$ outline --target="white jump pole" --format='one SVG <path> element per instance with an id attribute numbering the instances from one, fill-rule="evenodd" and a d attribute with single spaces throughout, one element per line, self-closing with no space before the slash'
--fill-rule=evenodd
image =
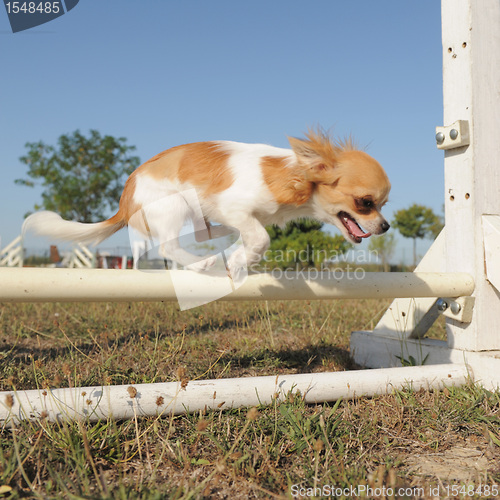
<path id="1" fill-rule="evenodd" d="M 135 270 L 13 268 L 12 268 L 0 269 L 0 302 L 84 302 L 171 301 L 177 300 L 176 290 L 173 284 L 173 278 L 186 284 L 182 293 L 189 293 L 194 297 L 208 294 L 226 300 L 298 300 L 366 298 L 447 297 L 470 296 L 474 290 L 474 282 L 471 276 L 465 273 L 361 273 L 344 274 L 336 279 L 334 273 L 313 271 L 309 273 L 260 274 L 250 275 L 242 285 L 230 294 L 222 293 L 227 286 L 228 278 L 189 271 L 162 271 L 146 272 Z M 218 287 L 222 292 L 217 295 Z"/>
<path id="2" fill-rule="evenodd" d="M 464 385 L 469 375 L 466 365 L 447 364 L 424 367 L 410 367 L 348 372 L 321 373 L 197 381 L 189 381 L 184 389 L 179 382 L 115 386 L 106 386 L 0 392 L 0 422 L 7 426 L 24 419 L 54 421 L 65 419 L 86 419 L 90 421 L 109 418 L 120 419 L 199 411 L 205 409 L 224 409 L 269 404 L 277 397 L 282 398 L 291 391 L 300 391 L 306 403 L 322 403 L 344 398 L 384 394 L 408 385 L 415 389 L 439 389 L 446 385 Z M 226 287 L 227 277 L 216 277 L 188 271 L 167 271 L 147 272 L 132 270 L 69 269 L 0 269 L 0 301 L 9 302 L 173 301 L 177 299 L 172 273 L 177 281 L 183 280 L 193 292 L 210 290 L 211 295 L 218 286 Z M 225 300 L 263 300 L 410 297 L 456 297 L 470 295 L 474 290 L 474 282 L 469 275 L 460 273 L 366 273 L 356 276 L 344 275 L 336 279 L 329 273 L 316 273 L 310 279 L 297 273 L 289 273 L 278 277 L 268 274 L 250 275 L 240 288 L 221 298 Z"/>
<path id="3" fill-rule="evenodd" d="M 308 404 L 328 402 L 342 398 L 367 397 L 386 394 L 405 387 L 415 390 L 424 389 L 441 389 L 446 386 L 465 385 L 470 375 L 466 365 L 445 364 L 439 365 L 369 370 L 363 371 L 270 376 L 196 381 L 189 381 L 183 388 L 180 382 L 111 386 L 104 386 L 0 392 L 0 424 L 9 427 L 21 420 L 42 420 L 46 421 L 115 419 L 119 420 L 137 417 L 166 415 L 200 411 L 205 409 L 220 410 L 264 404 L 271 404 L 275 399 L 282 400 L 291 392 L 300 394 Z"/>

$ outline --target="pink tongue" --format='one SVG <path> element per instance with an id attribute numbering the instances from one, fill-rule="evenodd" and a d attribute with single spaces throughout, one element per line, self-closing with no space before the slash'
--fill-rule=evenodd
<path id="1" fill-rule="evenodd" d="M 352 219 L 348 218 L 347 218 L 346 222 L 350 233 L 356 237 L 363 238 L 369 237 L 371 233 L 365 233 Z"/>

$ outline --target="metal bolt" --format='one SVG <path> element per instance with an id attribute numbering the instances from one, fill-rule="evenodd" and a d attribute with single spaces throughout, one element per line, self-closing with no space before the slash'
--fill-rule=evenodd
<path id="1" fill-rule="evenodd" d="M 461 310 L 461 305 L 457 302 L 453 301 L 450 306 L 450 309 L 453 314 L 457 315 Z"/>
<path id="2" fill-rule="evenodd" d="M 445 138 L 445 136 L 443 132 L 438 132 L 435 137 L 438 144 L 442 144 L 444 142 Z"/>
<path id="3" fill-rule="evenodd" d="M 436 302 L 436 304 L 438 311 L 443 312 L 448 308 L 448 304 L 445 299 L 439 298 Z"/>
<path id="4" fill-rule="evenodd" d="M 451 129 L 450 133 L 450 137 L 452 140 L 456 140 L 459 134 L 457 130 L 455 129 Z"/>

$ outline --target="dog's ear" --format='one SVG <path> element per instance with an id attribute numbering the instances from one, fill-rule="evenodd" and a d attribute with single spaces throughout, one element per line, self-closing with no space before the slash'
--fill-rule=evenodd
<path id="1" fill-rule="evenodd" d="M 318 184 L 334 184 L 338 182 L 338 175 L 337 170 L 333 167 L 329 166 L 323 162 L 312 165 L 306 166 L 305 172 L 305 176 L 308 181 Z"/>
<path id="2" fill-rule="evenodd" d="M 300 163 L 314 163 L 321 162 L 322 159 L 320 155 L 317 151 L 313 146 L 310 141 L 304 140 L 297 138 L 292 137 L 288 137 L 288 140 L 293 151 L 297 156 Z"/>
<path id="3" fill-rule="evenodd" d="M 332 184 L 336 179 L 334 164 L 335 159 L 331 154 L 327 162 L 325 158 L 318 150 L 318 147 L 313 142 L 292 137 L 288 137 L 291 148 L 296 155 L 299 164 L 303 167 L 306 180 L 313 183 Z"/>

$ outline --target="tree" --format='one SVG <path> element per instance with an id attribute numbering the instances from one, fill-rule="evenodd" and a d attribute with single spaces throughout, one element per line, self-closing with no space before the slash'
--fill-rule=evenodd
<path id="1" fill-rule="evenodd" d="M 434 213 L 432 209 L 422 205 L 414 204 L 407 209 L 402 209 L 395 213 L 393 224 L 394 228 L 399 230 L 403 237 L 413 238 L 413 265 L 416 266 L 416 244 L 417 238 L 422 239 L 427 237 L 436 238 L 444 226 L 440 217 Z"/>
<path id="2" fill-rule="evenodd" d="M 288 223 L 283 229 L 276 226 L 270 226 L 266 227 L 271 239 L 270 247 L 265 256 L 266 265 L 283 269 L 291 268 L 300 269 L 314 267 L 319 268 L 325 260 L 346 252 L 352 246 L 341 236 L 331 236 L 321 230 L 323 223 L 307 219 Z"/>
<path id="3" fill-rule="evenodd" d="M 35 210 L 43 209 L 55 211 L 66 219 L 84 222 L 94 222 L 106 218 L 105 213 L 116 209 L 123 187 L 125 178 L 140 164 L 139 157 L 129 155 L 136 148 L 126 144 L 126 139 L 103 136 L 95 130 L 90 130 L 90 136 L 86 137 L 77 130 L 71 135 L 63 135 L 59 137 L 56 147 L 39 142 L 32 142 L 25 145 L 28 150 L 26 155 L 21 157 L 20 161 L 28 166 L 27 179 L 18 179 L 14 181 L 18 184 L 33 187 L 39 179 L 44 189 L 41 204 L 35 206 Z"/>
<path id="4" fill-rule="evenodd" d="M 393 255 L 395 249 L 396 243 L 395 239 L 394 232 L 390 232 L 385 234 L 381 236 L 375 237 L 370 238 L 369 250 L 376 252 L 381 261 L 384 271 L 389 271 L 389 261 Z"/>

